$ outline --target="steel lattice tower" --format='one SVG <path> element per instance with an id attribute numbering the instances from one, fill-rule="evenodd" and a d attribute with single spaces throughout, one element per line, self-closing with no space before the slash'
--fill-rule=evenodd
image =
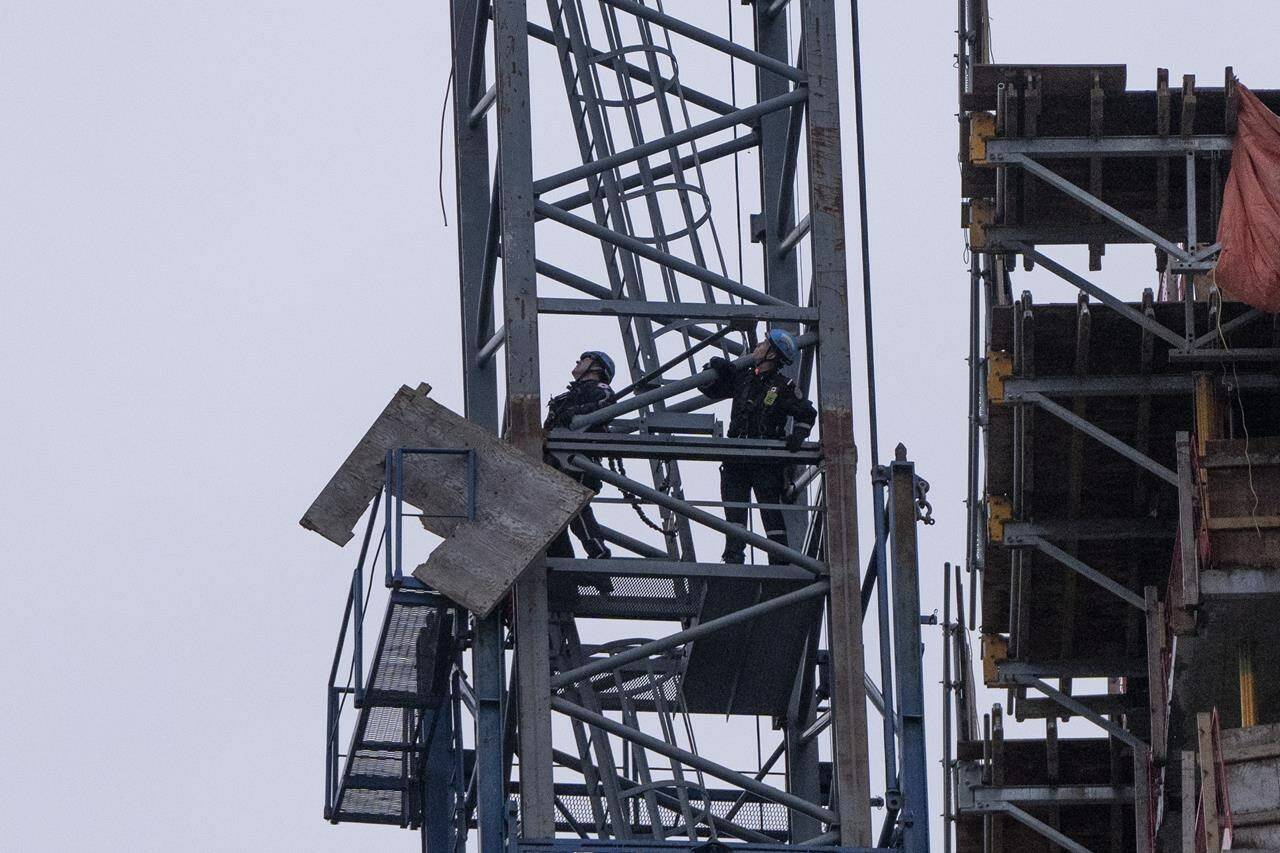
<path id="1" fill-rule="evenodd" d="M 614 555 L 606 559 L 538 558 L 517 582 L 511 606 L 484 619 L 453 611 L 458 648 L 447 704 L 381 715 L 402 724 L 404 742 L 370 737 L 378 699 L 356 690 L 361 714 L 350 754 L 368 765 L 385 760 L 401 778 L 386 810 L 355 815 L 343 797 L 378 803 L 377 780 L 342 770 L 331 726 L 329 818 L 420 825 L 427 851 L 463 849 L 474 826 L 480 850 L 717 849 L 721 839 L 762 851 L 803 843 L 835 850 L 928 849 L 919 599 L 915 537 L 923 485 L 904 455 L 874 472 L 877 543 L 864 575 L 859 548 L 835 7 L 832 0 L 755 1 L 748 34 L 712 31 L 734 13 L 695 8 L 699 25 L 649 0 L 549 0 L 544 11 L 519 0 L 451 0 L 457 212 L 466 416 L 537 459 L 547 454 L 606 483 L 597 505 L 631 504 L 651 522 L 628 533 L 603 520 Z M 790 452 L 780 440 L 726 438 L 709 399 L 695 392 L 714 378 L 698 364 L 713 354 L 751 364 L 750 348 L 769 327 L 794 333 L 804 353 L 788 371 L 818 409 L 817 438 Z M 619 384 L 633 385 L 611 405 L 544 434 L 539 340 L 553 314 L 560 329 L 616 317 Z M 725 522 L 706 465 L 735 459 L 788 464 L 794 478 L 785 496 L 786 546 Z M 780 741 L 767 761 L 746 773 L 698 751 L 692 719 L 707 715 L 772 719 Z M 885 821 L 873 838 L 867 702 L 883 713 Z M 714 537 L 736 529 L 771 562 L 732 566 L 698 555 Z M 864 672 L 863 615 L 878 606 L 883 661 L 879 688 Z M 389 624 L 435 599 L 395 570 Z M 707 176 L 753 151 L 760 165 L 743 204 L 734 203 L 741 183 Z M 721 73 L 732 64 L 755 83 L 752 103 L 726 101 Z M 741 233 L 760 246 L 758 268 L 734 271 L 725 255 Z M 635 639 L 635 622 L 676 624 L 656 639 Z M 554 88 L 557 114 L 544 114 Z"/>

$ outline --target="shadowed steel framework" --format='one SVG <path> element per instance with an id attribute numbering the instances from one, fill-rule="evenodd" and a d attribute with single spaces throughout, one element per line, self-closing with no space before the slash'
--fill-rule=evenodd
<path id="1" fill-rule="evenodd" d="M 874 474 L 876 542 L 864 567 L 859 548 L 835 6 L 831 0 L 757 0 L 748 10 L 684 9 L 634 0 L 551 0 L 536 9 L 526 0 L 451 0 L 453 123 L 466 416 L 537 459 L 546 455 L 605 484 L 594 503 L 613 554 L 604 558 L 539 557 L 518 580 L 509 606 L 480 619 L 455 608 L 402 572 L 396 538 L 388 620 L 422 605 L 442 613 L 432 644 L 416 639 L 420 708 L 402 710 L 403 740 L 363 741 L 373 698 L 355 676 L 360 717 L 351 753 L 367 761 L 399 759 L 382 788 L 341 768 L 331 721 L 328 814 L 334 820 L 370 820 L 342 804 L 354 791 L 371 803 L 394 791 L 379 822 L 421 827 L 426 850 L 718 850 L 727 845 L 771 852 L 801 843 L 833 850 L 929 849 L 916 525 L 927 518 L 924 484 L 903 451 Z M 817 438 L 789 451 L 783 441 L 725 437 L 711 400 L 697 392 L 715 377 L 697 364 L 715 354 L 749 367 L 752 347 L 768 327 L 794 333 L 803 353 L 787 371 L 818 410 Z M 601 318 L 615 318 L 621 391 L 607 407 L 544 433 L 539 338 L 552 315 L 600 347 Z M 709 466 L 735 462 L 787 465 L 789 484 L 782 498 L 785 544 L 724 520 L 725 498 L 706 494 Z M 771 720 L 777 746 L 746 771 L 742 754 L 697 741 L 695 720 L 726 719 Z M 728 533 L 742 538 L 769 563 L 725 564 L 699 554 Z M 883 657 L 878 685 L 864 668 L 863 617 L 876 609 Z M 759 163 L 748 216 L 735 201 L 737 157 L 749 151 Z M 873 792 L 867 706 L 880 713 L 884 787 Z M 724 98 L 720 70 L 732 66 L 755 91 L 750 104 Z M 726 261 L 740 234 L 759 245 L 758 273 Z M 348 613 L 358 625 L 364 606 L 358 569 Z M 609 512 L 632 509 L 645 521 L 625 532 Z M 397 628 L 385 629 L 370 679 L 377 677 Z M 397 537 L 400 500 L 391 477 L 383 501 L 395 502 Z M 649 639 L 634 636 L 640 623 L 666 631 Z M 731 24 L 740 15 L 751 20 L 745 39 Z M 342 689 L 331 687 L 330 703 L 340 711 Z"/>

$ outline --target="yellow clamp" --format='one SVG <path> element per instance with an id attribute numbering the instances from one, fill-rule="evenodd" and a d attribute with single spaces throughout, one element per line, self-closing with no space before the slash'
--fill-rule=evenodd
<path id="1" fill-rule="evenodd" d="M 995 206 L 994 201 L 987 199 L 975 198 L 970 201 L 968 206 L 966 226 L 969 232 L 968 241 L 970 249 L 974 251 L 982 251 L 986 249 L 988 244 L 988 227 L 995 224 Z"/>
<path id="2" fill-rule="evenodd" d="M 1001 350 L 988 350 L 986 358 L 987 378 L 987 393 L 988 401 L 993 404 L 1002 404 L 1004 400 L 1004 382 L 1013 375 L 1013 359 L 1011 353 Z"/>
<path id="3" fill-rule="evenodd" d="M 1012 503 L 1007 496 L 995 494 L 988 494 L 985 501 L 987 510 L 987 533 L 989 541 L 999 543 L 1003 541 L 1005 523 L 1011 521 L 1013 517 Z"/>
<path id="4" fill-rule="evenodd" d="M 970 162 L 974 165 L 983 166 L 988 165 L 986 158 L 986 144 L 989 139 L 996 138 L 996 118 L 993 113 L 975 111 L 970 114 L 969 133 L 969 154 Z"/>
<path id="5" fill-rule="evenodd" d="M 988 687 L 994 687 L 999 686 L 998 664 L 1008 659 L 1009 645 L 1008 639 L 1001 635 L 993 633 L 983 633 L 981 637 L 981 646 L 984 684 Z"/>

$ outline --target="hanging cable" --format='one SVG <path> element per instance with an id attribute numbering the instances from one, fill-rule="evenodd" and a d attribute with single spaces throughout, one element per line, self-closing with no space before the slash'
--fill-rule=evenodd
<path id="1" fill-rule="evenodd" d="M 452 66 L 446 83 L 446 87 L 442 102 L 439 131 L 438 168 L 438 193 L 444 226 L 448 228 L 448 223 L 445 200 L 443 191 L 444 141 L 444 135 L 447 110 L 456 70 Z"/>
<path id="2" fill-rule="evenodd" d="M 869 442 L 873 469 L 879 466 L 872 304 L 867 188 L 865 162 L 865 139 L 858 0 L 851 0 L 856 151 L 858 182 L 863 295 L 868 398 Z"/>

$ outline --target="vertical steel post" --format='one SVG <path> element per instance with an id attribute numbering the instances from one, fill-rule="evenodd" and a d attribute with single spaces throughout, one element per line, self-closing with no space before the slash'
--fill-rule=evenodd
<path id="1" fill-rule="evenodd" d="M 903 807 L 901 813 L 905 853 L 929 853 L 928 767 L 925 734 L 918 557 L 916 527 L 917 523 L 914 464 L 906 460 L 906 449 L 899 443 L 891 466 L 890 513 L 892 533 L 892 594 L 894 606 L 894 639 L 898 705 L 901 727 Z"/>
<path id="2" fill-rule="evenodd" d="M 423 730 L 431 733 L 425 757 L 422 762 L 422 832 L 424 849 L 429 853 L 445 853 L 453 849 L 455 794 L 448 783 L 454 772 L 452 702 L 445 701 L 437 709 L 424 711 Z"/>
<path id="3" fill-rule="evenodd" d="M 752 239 L 762 244 L 765 292 L 794 304 L 799 304 L 797 250 L 781 251 L 780 244 L 794 225 L 795 217 L 789 200 L 795 197 L 791 188 L 783 186 L 786 159 L 799 153 L 788 151 L 790 110 L 762 115 L 759 125 L 759 167 L 762 211 L 752 223 Z M 799 737 L 815 717 L 812 670 L 807 664 L 799 675 L 785 728 L 787 790 L 816 802 L 820 794 L 818 741 Z M 787 14 L 771 11 L 769 3 L 754 4 L 755 50 L 784 62 L 790 62 Z M 790 89 L 790 81 L 772 72 L 756 67 L 757 102 L 786 94 Z M 789 814 L 791 842 L 800 842 L 822 835 L 822 825 L 811 817 L 793 811 Z M 793 548 L 803 548 L 803 538 L 809 519 L 805 513 L 784 513 L 789 543 Z M 800 327 L 795 323 L 774 324 L 798 336 Z M 803 110 L 801 104 L 791 110 Z M 803 502 L 802 493 L 796 499 Z"/>
<path id="4" fill-rule="evenodd" d="M 849 847 L 870 845 L 870 789 L 867 748 L 864 654 L 862 636 L 855 480 L 857 457 L 854 439 L 849 335 L 835 14 L 832 0 L 804 0 L 802 7 L 805 24 L 803 40 L 809 93 L 807 163 L 810 183 L 811 251 L 815 304 L 819 312 L 818 387 L 820 438 L 826 468 L 827 558 L 831 579 L 829 634 L 832 659 L 832 689 L 835 804 L 840 823 L 840 843 Z"/>
<path id="5" fill-rule="evenodd" d="M 764 292 L 793 304 L 799 304 L 798 251 L 793 249 L 783 251 L 779 246 L 794 226 L 795 215 L 793 210 L 796 150 L 790 150 L 801 143 L 798 134 L 792 139 L 789 125 L 802 114 L 804 107 L 802 102 L 787 110 L 768 113 L 759 118 L 759 166 L 761 201 L 761 213 L 751 221 L 751 239 L 763 247 Z M 787 14 L 783 11 L 771 12 L 768 3 L 755 3 L 754 8 L 755 48 L 760 53 L 786 63 L 790 62 Z M 762 102 L 788 93 L 792 88 L 789 80 L 764 68 L 756 67 L 757 102 Z M 783 516 L 789 544 L 794 548 L 802 548 L 809 517 L 802 511 L 786 511 Z M 774 322 L 771 326 L 782 328 L 797 336 L 800 332 L 798 322 Z M 785 369 L 795 379 L 800 364 Z M 787 169 L 788 160 L 793 165 L 789 174 Z M 807 394 L 810 389 L 802 386 L 801 390 Z M 816 765 L 810 772 L 817 774 Z"/>
<path id="6" fill-rule="evenodd" d="M 541 458 L 538 336 L 532 174 L 532 158 L 527 6 L 525 0 L 495 0 L 493 7 L 496 82 L 504 319 L 506 332 L 506 438 L 515 447 L 536 458 Z M 516 654 L 518 673 L 520 771 L 523 837 L 532 839 L 551 838 L 555 832 L 550 710 L 548 617 L 545 562 L 539 555 L 522 574 L 515 588 Z"/>
<path id="7" fill-rule="evenodd" d="M 453 90 L 456 205 L 465 411 L 467 418 L 496 433 L 499 427 L 496 359 L 479 360 L 479 347 L 494 334 L 493 311 L 480 312 L 489 283 L 485 268 L 489 241 L 490 191 L 488 121 L 483 114 L 473 122 L 470 111 L 485 90 L 485 48 L 489 5 L 483 0 L 451 0 L 451 34 L 455 61 Z M 471 654 L 476 697 L 476 803 L 480 850 L 484 853 L 499 853 L 504 847 L 506 780 L 503 762 L 503 676 L 502 619 L 500 611 L 486 619 L 475 619 L 475 640 Z"/>
<path id="8" fill-rule="evenodd" d="M 951 809 L 952 795 L 951 780 L 952 766 L 951 751 L 952 729 L 952 710 L 954 687 L 951 663 L 952 659 L 953 634 L 955 630 L 951 617 L 952 572 L 950 563 L 944 563 L 943 639 L 943 715 L 942 724 L 943 756 L 942 760 L 943 836 L 943 853 L 952 853 L 952 824 L 953 818 Z"/>

